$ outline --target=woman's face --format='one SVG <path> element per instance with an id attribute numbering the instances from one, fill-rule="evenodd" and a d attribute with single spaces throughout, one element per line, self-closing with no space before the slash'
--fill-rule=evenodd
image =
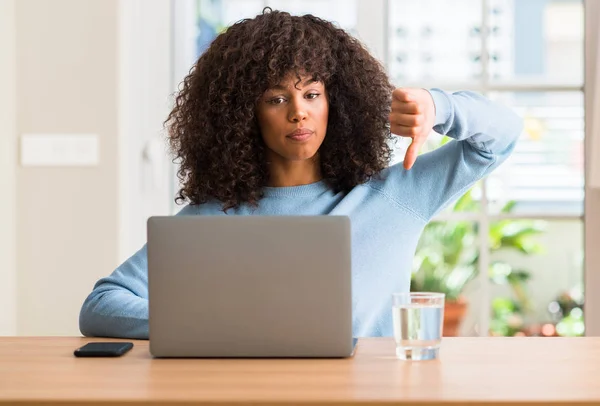
<path id="1" fill-rule="evenodd" d="M 267 90 L 259 101 L 257 107 L 257 114 L 258 122 L 263 139 L 269 150 L 285 160 L 294 161 L 306 160 L 312 158 L 317 152 L 325 138 L 328 121 L 329 106 L 324 84 L 304 75 L 296 86 L 298 80 L 295 75 L 288 75 L 281 83 Z"/>

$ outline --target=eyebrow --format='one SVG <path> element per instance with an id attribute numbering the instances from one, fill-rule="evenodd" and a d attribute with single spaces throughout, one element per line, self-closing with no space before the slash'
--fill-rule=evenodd
<path id="1" fill-rule="evenodd" d="M 314 78 L 313 78 L 306 80 L 302 85 L 302 87 L 305 87 L 313 83 L 320 82 L 320 81 Z M 270 90 L 287 90 L 287 87 L 284 86 L 280 84 L 278 84 L 271 87 Z"/>

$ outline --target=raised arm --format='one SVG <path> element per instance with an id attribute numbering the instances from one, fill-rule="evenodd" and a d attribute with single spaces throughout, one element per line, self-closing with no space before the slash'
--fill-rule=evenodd
<path id="1" fill-rule="evenodd" d="M 395 165 L 382 172 L 382 180 L 373 182 L 373 188 L 380 188 L 397 203 L 419 216 L 423 221 L 428 221 L 449 203 L 463 194 L 476 182 L 487 175 L 504 161 L 512 151 L 522 130 L 522 120 L 511 110 L 476 93 L 467 91 L 448 93 L 439 89 L 429 90 L 435 111 L 431 125 L 436 132 L 452 138 L 451 142 L 431 152 L 419 156 L 410 170 L 406 170 L 402 164 Z"/>

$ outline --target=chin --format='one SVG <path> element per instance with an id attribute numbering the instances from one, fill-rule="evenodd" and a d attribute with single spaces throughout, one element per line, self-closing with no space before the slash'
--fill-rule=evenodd
<path id="1" fill-rule="evenodd" d="M 316 151 L 307 152 L 309 151 L 302 153 L 290 153 L 285 155 L 286 159 L 290 160 L 291 161 L 300 161 L 307 160 L 312 158 L 316 155 Z"/>
<path id="2" fill-rule="evenodd" d="M 312 146 L 303 146 L 300 148 L 285 148 L 280 155 L 286 159 L 292 161 L 298 161 L 310 159 L 314 157 L 318 151 L 318 147 Z"/>

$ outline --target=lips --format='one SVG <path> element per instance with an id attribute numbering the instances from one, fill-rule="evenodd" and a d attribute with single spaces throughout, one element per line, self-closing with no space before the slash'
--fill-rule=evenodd
<path id="1" fill-rule="evenodd" d="M 305 141 L 309 139 L 312 136 L 314 132 L 311 130 L 304 128 L 300 128 L 287 135 L 286 137 L 292 140 L 297 141 Z"/>

